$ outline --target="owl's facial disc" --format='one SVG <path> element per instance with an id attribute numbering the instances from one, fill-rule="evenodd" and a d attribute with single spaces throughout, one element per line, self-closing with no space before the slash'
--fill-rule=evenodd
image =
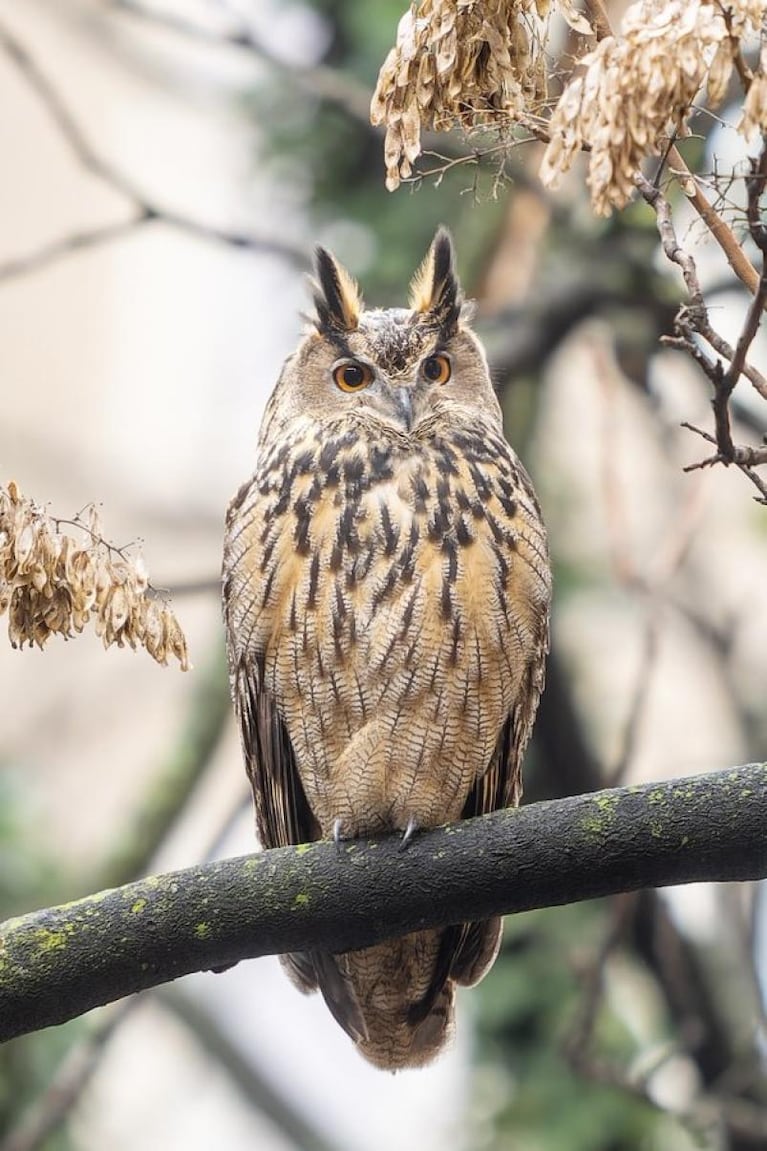
<path id="1" fill-rule="evenodd" d="M 407 434 L 411 433 L 425 411 L 423 391 L 418 382 L 398 383 L 380 377 L 370 392 L 368 405 L 386 422 L 392 424 L 399 430 Z"/>
<path id="2" fill-rule="evenodd" d="M 422 422 L 429 419 L 452 396 L 454 378 L 459 379 L 459 364 L 465 376 L 467 362 L 471 363 L 471 339 L 461 332 L 449 336 L 429 318 L 411 310 L 395 309 L 360 311 L 356 328 L 347 332 L 328 332 L 319 342 L 312 336 L 307 347 L 317 350 L 323 359 L 333 393 L 332 410 L 337 410 L 338 401 L 346 409 L 378 419 L 406 435 L 414 434 Z"/>
<path id="3" fill-rule="evenodd" d="M 342 357 L 331 366 L 331 377 L 336 387 L 351 398 L 358 398 L 364 393 L 365 406 L 381 417 L 408 432 L 412 430 L 415 418 L 414 405 L 415 383 L 410 381 L 401 382 L 401 374 L 394 379 L 364 358 Z"/>

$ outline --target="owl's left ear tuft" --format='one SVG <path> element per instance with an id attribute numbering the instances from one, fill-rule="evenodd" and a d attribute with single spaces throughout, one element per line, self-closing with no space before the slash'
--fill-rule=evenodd
<path id="1" fill-rule="evenodd" d="M 463 301 L 460 284 L 456 273 L 452 241 L 448 230 L 441 226 L 437 232 L 427 255 L 410 284 L 410 308 L 414 311 L 433 318 L 445 336 L 453 335 L 458 326 Z"/>
<path id="2" fill-rule="evenodd" d="M 315 253 L 316 279 L 313 283 L 313 293 L 316 316 L 314 321 L 319 333 L 346 332 L 356 330 L 363 304 L 358 286 L 353 278 L 339 262 L 325 248 L 317 247 Z"/>

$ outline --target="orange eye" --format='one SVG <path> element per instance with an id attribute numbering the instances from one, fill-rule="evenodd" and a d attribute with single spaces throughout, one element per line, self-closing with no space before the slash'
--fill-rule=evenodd
<path id="1" fill-rule="evenodd" d="M 431 382 L 442 385 L 446 383 L 450 378 L 451 374 L 451 363 L 449 357 L 444 354 L 436 354 L 425 359 L 422 365 L 422 372 L 424 377 Z"/>
<path id="2" fill-rule="evenodd" d="M 368 365 L 360 362 L 352 361 L 337 365 L 333 370 L 333 377 L 336 384 L 342 391 L 349 392 L 359 391 L 370 384 L 373 378 L 373 371 Z"/>

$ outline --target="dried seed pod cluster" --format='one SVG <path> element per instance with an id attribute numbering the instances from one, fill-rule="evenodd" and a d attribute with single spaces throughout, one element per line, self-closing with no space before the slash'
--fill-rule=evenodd
<path id="1" fill-rule="evenodd" d="M 645 157 L 661 154 L 673 132 L 683 132 L 697 94 L 706 86 L 709 106 L 716 107 L 724 98 L 742 39 L 756 34 L 767 9 L 764 0 L 735 0 L 725 6 L 714 0 L 641 0 L 625 12 L 621 37 L 605 37 L 594 50 L 580 60 L 580 67 L 564 90 L 549 124 L 550 141 L 539 173 L 544 184 L 553 186 L 583 148 L 590 149 L 588 182 L 595 211 L 603 216 L 625 205 L 633 191 L 635 175 Z M 740 126 L 748 131 L 756 117 L 752 116 Z M 754 100 L 746 105 L 747 117 Z"/>
<path id="2" fill-rule="evenodd" d="M 760 54 L 759 67 L 752 79 L 746 95 L 743 112 L 743 117 L 738 125 L 738 129 L 747 139 L 758 132 L 763 133 L 767 132 L 767 38 L 763 37 Z"/>
<path id="3" fill-rule="evenodd" d="M 589 184 L 595 212 L 604 215 L 625 205 L 633 191 L 635 176 L 646 157 L 662 154 L 674 134 L 683 132 L 695 98 L 706 87 L 708 105 L 714 109 L 723 101 L 736 64 L 747 95 L 739 129 L 744 135 L 767 130 L 767 84 L 764 57 L 753 78 L 742 61 L 743 42 L 757 37 L 767 16 L 767 0 L 640 0 L 626 10 L 620 36 L 606 35 L 584 55 L 574 57 L 572 72 L 552 113 L 547 102 L 547 86 L 553 67 L 549 52 L 549 0 L 422 0 L 401 17 L 396 43 L 381 69 L 371 108 L 371 121 L 385 126 L 386 185 L 391 191 L 412 174 L 412 166 L 421 151 L 421 131 L 492 127 L 509 130 L 520 121 L 548 143 L 542 162 L 541 179 L 552 187 L 581 151 L 589 151 Z M 593 34 L 593 28 L 571 0 L 555 0 L 559 13 L 578 33 Z"/>
<path id="4" fill-rule="evenodd" d="M 170 606 L 152 596 L 142 558 L 129 556 L 105 543 L 97 510 L 91 506 L 87 522 L 75 522 L 73 526 L 81 533 L 82 541 L 60 531 L 60 523 L 22 494 L 14 482 L 0 488 L 0 614 L 7 611 L 9 618 L 9 637 L 14 648 L 37 644 L 41 648 L 54 633 L 70 638 L 92 621 L 105 646 L 143 646 L 156 661 L 166 665 L 170 656 L 178 660 L 183 670 L 189 670 L 186 638 Z"/>
<path id="5" fill-rule="evenodd" d="M 385 124 L 386 185 L 391 191 L 412 174 L 412 164 L 421 152 L 421 129 L 444 130 L 506 124 L 534 107 L 546 96 L 546 72 L 543 55 L 548 0 L 468 0 L 425 0 L 417 9 L 406 12 L 400 21 L 396 43 L 381 68 L 371 107 L 372 124 Z"/>

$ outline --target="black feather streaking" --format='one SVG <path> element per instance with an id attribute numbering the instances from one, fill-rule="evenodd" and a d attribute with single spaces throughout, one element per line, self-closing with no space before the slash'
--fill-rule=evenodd
<path id="1" fill-rule="evenodd" d="M 330 334 L 348 331 L 357 325 L 351 320 L 348 295 L 341 277 L 339 266 L 331 253 L 321 246 L 315 248 L 315 263 L 316 279 L 313 283 L 313 298 L 316 314 L 316 324 L 319 332 Z"/>
<path id="2" fill-rule="evenodd" d="M 461 313 L 462 293 L 455 269 L 454 251 L 450 234 L 444 227 L 439 227 L 433 242 L 433 283 L 431 313 L 437 321 L 444 336 L 449 336 L 455 333 Z"/>

